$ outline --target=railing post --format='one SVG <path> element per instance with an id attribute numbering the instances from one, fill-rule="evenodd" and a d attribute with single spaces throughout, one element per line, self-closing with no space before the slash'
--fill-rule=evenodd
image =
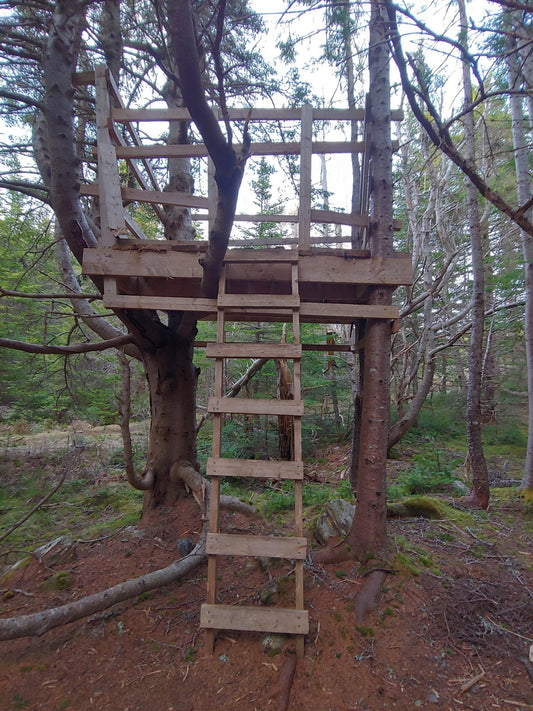
<path id="1" fill-rule="evenodd" d="M 109 130 L 111 118 L 111 108 L 107 80 L 107 68 L 103 65 L 96 65 L 95 71 L 97 140 L 98 178 L 101 237 L 101 244 L 107 247 L 114 246 L 115 238 L 126 231 L 117 160 L 115 148 L 111 141 Z"/>
<path id="2" fill-rule="evenodd" d="M 300 249 L 305 249 L 309 247 L 310 241 L 311 218 L 312 152 L 312 141 L 313 109 L 311 105 L 302 106 L 301 121 L 300 154 L 300 191 L 299 214 L 299 245 Z"/>

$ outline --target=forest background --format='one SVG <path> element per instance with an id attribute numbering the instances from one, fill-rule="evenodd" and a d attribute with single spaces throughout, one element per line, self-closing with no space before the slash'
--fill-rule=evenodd
<path id="1" fill-rule="evenodd" d="M 463 23 L 458 4 L 398 13 L 411 73 L 406 79 L 393 72 L 393 103 L 406 109 L 406 118 L 397 128 L 400 147 L 394 162 L 395 214 L 403 226 L 396 236 L 396 248 L 413 253 L 414 286 L 395 295 L 403 317 L 393 341 L 392 366 L 393 444 L 416 422 L 423 405 L 460 416 L 450 427 L 462 427 L 460 415 L 467 416 L 469 362 L 476 278 L 467 183 L 459 165 L 437 150 L 408 105 L 410 90 L 436 127 L 443 127 L 456 150 L 466 156 L 465 115 L 474 116 L 475 153 L 469 160 L 489 190 L 510 207 L 504 215 L 499 202 L 477 199 L 483 270 L 483 320 L 480 400 L 484 422 L 499 425 L 486 429 L 485 437 L 509 437 L 509 444 L 524 443 L 523 427 L 516 426 L 516 412 L 525 412 L 527 400 L 525 243 L 529 237 L 508 214 L 527 205 L 532 186 L 518 177 L 516 157 L 525 151 L 530 161 L 530 9 L 519 3 L 488 3 Z M 2 52 L 6 80 L 2 92 L 4 122 L 2 156 L 2 338 L 52 346 L 91 341 L 91 316 L 84 318 L 75 303 L 61 295 L 65 279 L 57 264 L 58 242 L 46 195 L 31 159 L 31 128 L 39 94 L 35 77 L 51 3 L 5 3 L 1 13 L 4 25 Z M 247 16 L 251 27 L 271 30 L 268 41 L 257 31 L 253 48 L 256 79 L 232 97 L 234 104 L 267 101 L 324 105 L 365 104 L 367 39 L 365 8 L 356 4 L 307 2 Z M 117 423 L 116 396 L 121 370 L 114 352 L 67 355 L 3 351 L 1 409 L 3 422 L 34 430 L 79 419 L 95 424 Z M 307 356 L 304 371 L 309 416 L 306 420 L 308 446 L 319 437 L 350 437 L 353 414 L 350 374 L 354 368 L 348 356 Z M 162 74 L 142 43 L 142 31 L 133 14 L 150 16 L 154 6 L 125 3 L 123 34 L 126 50 L 122 77 L 133 102 L 144 103 Z M 240 202 L 266 213 L 295 200 L 289 172 L 297 169 L 263 161 L 250 161 Z M 352 166 L 338 162 L 315 167 L 315 206 L 349 210 L 350 193 L 335 188 Z M 142 369 L 133 364 L 132 419 L 143 420 L 150 414 Z M 90 6 L 86 62 L 97 62 L 99 49 L 95 38 L 101 6 Z M 194 356 L 201 371 L 199 398 L 200 414 L 213 376 L 200 348 Z M 461 78 L 466 60 L 476 83 L 467 112 Z M 277 74 L 265 61 L 276 45 L 287 69 Z M 308 326 L 305 340 L 324 342 L 327 329 Z M 257 449 L 248 431 L 240 444 L 237 425 L 235 447 Z M 267 223 L 260 226 L 261 236 L 279 235 L 279 226 Z M 201 324 L 198 340 L 210 340 L 209 325 Z M 23 17 L 19 36 L 13 36 L 13 17 Z M 274 381 L 272 363 L 257 376 Z M 91 286 L 73 267 L 82 291 Z M 520 118 L 513 118 L 512 100 L 520 103 Z M 516 126 L 521 119 L 522 145 L 517 145 Z M 524 483 L 530 482 L 530 464 L 525 464 Z M 230 381 L 237 381 L 243 372 L 229 373 Z M 345 341 L 348 334 L 339 332 L 334 338 Z M 145 215 L 143 224 L 149 232 L 150 217 Z M 271 452 L 267 431 L 265 456 Z M 89 301 L 99 315 L 98 300 Z M 519 74 L 513 76 L 512 59 Z"/>
<path id="2" fill-rule="evenodd" d="M 55 30 L 70 31 L 83 16 L 85 24 L 65 57 L 81 72 L 107 62 L 129 106 L 178 104 L 171 36 L 175 28 L 164 13 L 173 6 L 193 10 L 202 48 L 204 91 L 216 105 L 364 106 L 368 89 L 368 5 L 348 2 L 287 2 L 266 12 L 241 0 L 202 3 L 142 1 L 68 2 L 0 0 L 1 109 L 2 113 L 0 252 L 1 435 L 6 471 L 0 487 L 5 538 L 12 542 L 6 563 L 18 556 L 17 546 L 32 550 L 64 525 L 97 540 L 102 532 L 138 522 L 143 495 L 126 486 L 125 477 L 141 488 L 149 476 L 154 392 L 147 356 L 143 362 L 124 340 L 124 320 L 104 309 L 97 289 L 72 257 L 50 207 L 59 212 L 38 120 L 53 87 L 43 67 L 59 44 Z M 393 165 L 395 215 L 402 227 L 395 232 L 395 249 L 412 253 L 414 285 L 393 295 L 402 317 L 392 338 L 390 454 L 395 475 L 389 478 L 388 499 L 393 502 L 407 495 L 438 491 L 448 499 L 471 492 L 465 502 L 486 508 L 497 484 L 511 485 L 512 494 L 498 494 L 494 528 L 510 534 L 496 539 L 526 558 L 519 489 L 531 491 L 533 464 L 532 394 L 533 362 L 531 149 L 533 105 L 532 7 L 527 3 L 505 0 L 472 6 L 461 1 L 414 10 L 388 2 L 375 2 L 388 21 L 388 47 L 393 55 L 392 104 L 406 113 L 394 137 L 399 141 Z M 306 409 L 303 433 L 308 478 L 304 502 L 311 519 L 332 495 L 352 498 L 353 457 L 344 455 L 353 436 L 357 399 L 357 365 L 350 352 L 305 352 L 301 376 Z M 249 159 L 237 211 L 270 213 L 293 210 L 298 163 Z M 314 164 L 313 201 L 316 208 L 356 211 L 357 160 Z M 234 416 L 225 423 L 226 456 L 270 458 L 278 453 L 278 422 Z M 94 92 L 90 85 L 75 85 L 75 145 L 84 180 L 94 180 Z M 204 408 L 214 380 L 212 366 L 198 346 L 191 365 L 199 371 L 194 414 L 200 472 L 211 449 L 210 423 Z M 271 520 L 290 507 L 291 487 L 226 487 L 223 492 L 252 502 Z M 133 202 L 128 209 L 149 237 L 162 236 L 179 225 L 193 238 L 205 236 L 202 225 L 172 211 L 161 228 L 149 209 Z M 225 375 L 227 385 L 277 394 L 275 364 L 266 362 L 249 381 L 253 364 L 232 365 Z M 301 340 L 317 345 L 350 343 L 349 330 L 305 324 Z M 513 624 L 523 652 L 526 633 L 524 570 L 517 564 Z M 175 336 L 178 317 L 155 313 L 138 316 L 163 344 Z M 429 559 L 397 536 L 395 566 L 413 573 L 409 556 L 439 576 Z M 269 221 L 233 233 L 236 239 L 280 239 L 280 225 Z M 446 521 L 435 525 L 440 545 L 453 547 L 459 520 L 446 509 Z M 275 325 L 253 324 L 244 339 L 282 338 Z M 176 188 L 181 168 L 161 162 L 154 166 L 161 180 Z M 98 220 L 92 200 L 80 199 L 89 234 L 97 234 Z M 117 423 L 134 438 L 130 461 L 125 446 L 116 445 Z M 213 341 L 214 326 L 199 321 L 195 341 Z M 205 191 L 205 165 L 190 170 L 197 191 Z M 333 488 L 325 473 L 341 451 L 343 458 Z M 164 542 L 166 507 L 160 507 L 155 547 Z M 354 235 L 323 230 L 322 236 L 350 246 Z M 180 638 L 184 660 L 196 653 L 197 622 L 194 618 L 191 651 Z M 100 573 L 98 591 L 107 583 L 104 551 L 96 566 Z M 59 440 L 60 457 L 38 454 Z M 144 495 L 144 509 L 170 501 Z M 464 534 L 485 545 L 479 529 L 466 528 Z M 79 464 L 96 438 L 95 456 Z M 157 137 L 170 143 L 184 137 L 164 134 Z M 479 576 L 489 575 L 489 553 Z M 40 498 L 62 486 L 58 498 Z M 9 611 L 18 614 L 17 590 Z M 507 577 L 500 598 L 508 601 Z M 125 185 L 131 176 L 121 163 Z M 335 126 L 339 134 L 355 127 Z M 193 127 L 189 140 L 201 140 Z M 350 187 L 339 192 L 339 178 Z M 472 556 L 464 567 L 473 570 Z M 332 577 L 347 577 L 343 569 Z"/>

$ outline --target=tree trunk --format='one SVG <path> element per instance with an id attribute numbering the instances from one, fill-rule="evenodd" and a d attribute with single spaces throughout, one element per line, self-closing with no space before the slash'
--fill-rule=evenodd
<path id="1" fill-rule="evenodd" d="M 172 466 L 181 462 L 188 462 L 194 469 L 199 470 L 196 445 L 196 397 L 197 371 L 193 364 L 194 329 L 189 338 L 179 337 L 169 338 L 167 342 L 154 349 L 143 349 L 143 360 L 150 390 L 151 421 L 149 447 L 147 458 L 147 469 L 153 476 L 153 488 L 145 493 L 143 513 L 162 505 L 171 507 L 185 492 L 183 482 L 172 474 Z"/>
<path id="2" fill-rule="evenodd" d="M 388 321 L 368 319 L 366 324 L 364 366 L 364 389 L 361 414 L 361 430 L 358 473 L 357 504 L 353 523 L 346 540 L 359 560 L 363 560 L 370 554 L 383 554 L 387 546 L 386 513 L 386 473 L 387 443 L 390 415 L 390 366 L 391 328 Z M 369 95 L 371 128 L 370 167 L 371 183 L 370 248 L 372 257 L 387 256 L 393 254 L 392 205 L 392 156 L 388 32 L 387 16 L 382 0 L 374 0 L 371 5 L 369 61 L 370 91 Z M 374 287 L 370 292 L 369 304 L 390 304 L 392 295 L 389 288 Z"/>
<path id="3" fill-rule="evenodd" d="M 469 461 L 472 474 L 472 490 L 465 503 L 487 509 L 490 494 L 486 461 L 484 456 L 482 440 L 482 416 L 481 407 L 485 305 L 485 288 L 482 233 L 478 191 L 472 182 L 467 179 L 467 198 L 471 247 L 473 287 L 472 302 L 472 324 L 470 341 L 467 404 L 467 436 Z M 465 157 L 471 166 L 475 167 L 476 151 L 474 117 L 471 110 L 464 115 L 465 137 Z M 465 104 L 466 109 L 472 105 L 473 96 L 469 66 L 465 59 L 463 63 L 463 84 Z M 468 48 L 467 38 L 468 25 L 464 0 L 458 0 L 461 24 L 460 42 L 467 52 Z"/>
<path id="4" fill-rule="evenodd" d="M 521 234 L 525 268 L 525 298 L 526 302 L 525 323 L 525 339 L 527 370 L 529 415 L 528 420 L 528 441 L 525 468 L 522 483 L 522 489 L 533 490 L 533 237 L 522 229 Z M 518 93 L 511 93 L 510 102 L 517 188 L 518 205 L 523 205 L 531 198 L 531 190 L 529 166 L 530 150 L 526 134 L 522 98 Z M 522 62 L 518 58 L 515 30 L 520 21 L 515 12 L 508 12 L 507 17 L 511 30 L 507 34 L 507 51 L 506 56 L 510 89 L 516 91 L 520 87 Z M 525 77 L 526 88 L 531 91 L 530 77 Z M 530 61 L 523 66 L 530 69 Z M 526 212 L 528 218 L 531 214 L 531 209 Z"/>

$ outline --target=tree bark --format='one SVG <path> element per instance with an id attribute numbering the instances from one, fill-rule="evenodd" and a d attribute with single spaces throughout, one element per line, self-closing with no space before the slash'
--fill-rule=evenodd
<path id="1" fill-rule="evenodd" d="M 488 507 L 490 493 L 487 466 L 483 451 L 481 399 L 482 389 L 484 324 L 485 314 L 485 287 L 482 232 L 478 190 L 472 181 L 467 179 L 467 199 L 472 261 L 472 324 L 470 337 L 467 404 L 467 432 L 468 454 L 472 479 L 472 489 L 470 495 L 465 498 L 465 503 L 482 508 Z M 474 117 L 472 111 L 467 111 L 464 116 L 465 140 L 465 157 L 471 167 L 476 169 L 476 146 Z M 473 96 L 469 64 L 463 59 L 463 85 L 465 110 L 472 106 Z M 467 32 L 468 24 L 464 0 L 458 0 L 461 26 L 460 43 L 468 52 Z"/>
<path id="2" fill-rule="evenodd" d="M 525 315 L 525 338 L 528 388 L 528 440 L 525 467 L 521 487 L 526 490 L 533 490 L 533 236 L 521 229 L 522 248 L 524 257 L 526 310 Z M 513 92 L 510 96 L 510 102 L 517 188 L 518 203 L 524 205 L 531 199 L 530 172 L 529 168 L 530 152 L 529 143 L 527 139 L 523 111 L 523 99 L 519 94 Z M 508 28 L 507 37 L 507 51 L 506 56 L 509 84 L 510 89 L 516 90 L 520 88 L 522 77 L 530 94 L 532 87 L 521 68 L 523 63 L 518 54 L 516 31 L 520 23 L 518 13 L 509 11 L 506 18 Z M 526 74 L 530 67 L 531 61 L 525 63 Z M 529 217 L 533 213 L 531 209 L 526 212 Z"/>
<path id="3" fill-rule="evenodd" d="M 189 462 L 195 470 L 199 470 L 196 446 L 196 397 L 197 371 L 193 363 L 194 339 L 196 328 L 186 336 L 176 336 L 168 333 L 166 341 L 155 348 L 146 347 L 141 350 L 150 391 L 151 418 L 149 447 L 147 457 L 147 469 L 144 476 L 153 476 L 153 487 L 145 493 L 143 512 L 161 506 L 173 506 L 185 493 L 184 485 L 179 476 L 172 476 L 172 465 L 181 461 Z"/>
<path id="4" fill-rule="evenodd" d="M 361 435 L 360 439 L 356 510 L 351 528 L 342 545 L 314 556 L 314 560 L 339 560 L 350 557 L 365 561 L 370 558 L 381 558 L 387 554 L 386 460 L 390 413 L 390 363 L 391 327 L 387 320 L 368 319 L 366 323 L 364 366 L 364 388 L 361 412 Z M 388 21 L 382 0 L 373 0 L 371 6 L 369 59 L 371 140 L 370 152 L 371 198 L 370 233 L 370 248 L 372 257 L 390 256 L 393 252 L 392 188 L 392 156 L 388 38 Z M 391 304 L 391 288 L 372 287 L 369 296 L 369 303 L 377 305 Z M 363 590 L 363 598 L 376 597 L 372 586 Z"/>

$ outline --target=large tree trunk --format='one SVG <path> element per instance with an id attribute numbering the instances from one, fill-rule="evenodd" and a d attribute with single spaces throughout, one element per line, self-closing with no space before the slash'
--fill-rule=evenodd
<path id="1" fill-rule="evenodd" d="M 150 391 L 151 421 L 149 447 L 147 458 L 147 468 L 153 475 L 153 488 L 145 493 L 143 512 L 162 505 L 171 506 L 185 493 L 183 482 L 173 475 L 172 465 L 186 462 L 198 470 L 196 443 L 196 396 L 197 372 L 193 362 L 194 330 L 188 338 L 169 338 L 167 342 L 153 349 L 143 349 L 143 359 Z"/>
<path id="2" fill-rule="evenodd" d="M 387 547 L 386 510 L 386 474 L 387 442 L 390 416 L 390 363 L 391 329 L 389 322 L 383 319 L 368 319 L 366 323 L 364 366 L 364 389 L 362 402 L 356 509 L 351 529 L 342 545 L 331 551 L 324 551 L 314 555 L 314 560 L 339 560 L 350 557 L 363 561 L 375 560 L 357 605 L 359 618 L 375 604 L 382 582 L 384 564 L 378 561 L 386 555 Z M 370 82 L 370 105 L 371 123 L 370 170 L 372 183 L 370 229 L 370 248 L 372 257 L 388 256 L 393 253 L 392 184 L 392 159 L 389 64 L 387 37 L 388 24 L 382 0 L 373 0 L 371 7 L 369 62 Z M 391 304 L 391 288 L 375 287 L 370 290 L 369 303 L 379 305 Z"/>
<path id="3" fill-rule="evenodd" d="M 133 335 L 139 351 L 134 354 L 143 360 L 149 384 L 152 418 L 146 475 L 142 477 L 143 482 L 153 481 L 153 488 L 145 493 L 144 511 L 162 505 L 172 505 L 185 492 L 177 465 L 187 461 L 194 469 L 198 467 L 196 451 L 196 372 L 192 361 L 194 337 L 196 332 L 194 314 L 169 313 L 167 325 L 163 324 L 156 312 L 131 310 L 116 313 Z M 45 121 L 38 121 L 35 139 L 37 152 L 42 158 L 39 162 L 45 183 L 50 187 L 51 202 L 68 245 L 75 258 L 81 263 L 83 248 L 96 246 L 97 238 L 86 219 L 81 206 L 79 187 L 78 162 L 73 125 L 73 96 L 72 77 L 76 69 L 80 33 L 84 26 L 85 3 L 58 0 L 43 61 L 45 84 Z M 182 166 L 172 166 L 174 176 Z"/>
<path id="4" fill-rule="evenodd" d="M 364 560 L 369 553 L 384 554 L 387 544 L 386 517 L 386 472 L 387 444 L 390 415 L 390 364 L 391 328 L 388 320 L 369 320 L 366 325 L 364 367 L 364 389 L 362 405 L 357 495 L 357 504 L 353 524 L 346 540 L 358 559 Z M 371 5 L 369 61 L 371 130 L 370 167 L 372 191 L 371 195 L 370 248 L 372 257 L 389 256 L 393 253 L 392 206 L 392 156 L 388 32 L 387 16 L 381 0 L 374 0 Z M 391 304 L 391 289 L 376 287 L 370 291 L 369 304 Z"/>

